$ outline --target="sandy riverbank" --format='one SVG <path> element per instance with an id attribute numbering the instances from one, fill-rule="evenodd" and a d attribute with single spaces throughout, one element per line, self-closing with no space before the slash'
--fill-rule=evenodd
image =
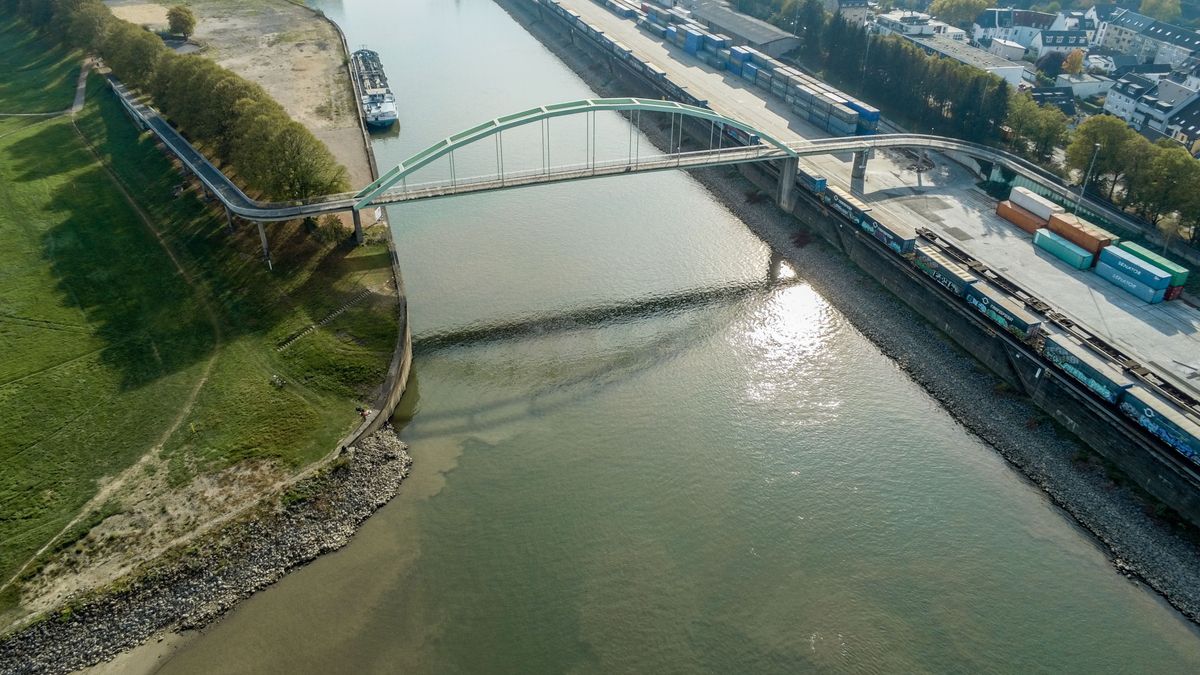
<path id="1" fill-rule="evenodd" d="M 396 494 L 411 464 L 406 447 L 392 431 L 383 430 L 365 439 L 316 476 L 295 484 L 277 499 L 134 575 L 128 585 L 72 607 L 25 630 L 0 645 L 0 672 L 43 673 L 69 672 L 112 659 L 157 635 L 168 638 L 121 659 L 131 669 L 151 670 L 162 652 L 178 642 L 177 632 L 203 628 L 241 600 L 282 578 L 289 570 L 346 545 L 361 523 Z"/>
<path id="2" fill-rule="evenodd" d="M 367 148 L 362 137 L 345 55 L 336 27 L 312 11 L 285 0 L 246 0 L 237 3 L 226 0 L 193 0 L 187 4 L 198 18 L 194 41 L 203 46 L 203 55 L 261 86 L 297 121 L 303 124 L 321 140 L 347 169 L 352 186 L 364 186 L 372 181 Z M 158 29 L 166 27 L 166 12 L 171 3 L 152 3 L 141 0 L 108 0 L 108 4 L 115 15 L 133 23 Z"/>
<path id="3" fill-rule="evenodd" d="M 1192 621 L 1200 623 L 1200 540 L 1194 530 L 1154 516 L 1155 506 L 1133 489 L 1114 480 L 1102 464 L 1079 440 L 1055 427 L 1030 399 L 1004 393 L 1003 382 L 853 263 L 815 236 L 804 237 L 813 243 L 801 247 L 794 242 L 802 227 L 795 218 L 779 210 L 772 199 L 747 200 L 758 189 L 735 169 L 726 167 L 689 172 L 792 267 L 859 330 L 946 408 L 962 424 L 994 448 L 1105 546 L 1118 572 L 1153 589 Z M 544 24 L 535 24 L 504 0 L 496 1 L 602 96 L 630 96 L 629 85 L 607 67 L 596 63 Z M 666 146 L 665 133 L 643 128 L 660 148 Z"/>

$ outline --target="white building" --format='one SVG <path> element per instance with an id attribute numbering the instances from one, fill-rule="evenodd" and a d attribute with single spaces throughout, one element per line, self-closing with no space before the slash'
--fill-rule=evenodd
<path id="1" fill-rule="evenodd" d="M 1075 97 L 1085 99 L 1107 93 L 1114 86 L 1114 81 L 1109 78 L 1086 74 L 1077 75 L 1061 74 L 1057 76 L 1055 86 L 1062 87 L 1069 87 Z"/>
<path id="2" fill-rule="evenodd" d="M 930 15 L 918 12 L 894 10 L 888 13 L 875 15 L 874 22 L 876 32 L 882 35 L 895 34 L 906 36 L 940 36 L 959 41 L 966 41 L 966 32 L 936 19 Z"/>
<path id="3" fill-rule="evenodd" d="M 1068 54 L 1078 49 L 1086 52 L 1089 47 L 1087 35 L 1083 30 L 1043 30 L 1035 36 L 1029 48 L 1030 52 L 1035 56 L 1040 57 L 1050 53 L 1057 53 Z"/>
<path id="4" fill-rule="evenodd" d="M 1015 61 L 1019 61 L 1024 57 L 1026 49 L 1021 44 L 998 38 L 996 38 L 991 41 L 988 51 L 1002 58 Z"/>
<path id="5" fill-rule="evenodd" d="M 973 28 L 972 38 L 978 43 L 986 39 L 1001 39 L 1019 44 L 1024 48 L 1029 48 L 1041 31 L 1051 29 L 1058 15 L 1028 10 L 1006 9 L 993 8 L 985 10 L 976 18 Z"/>

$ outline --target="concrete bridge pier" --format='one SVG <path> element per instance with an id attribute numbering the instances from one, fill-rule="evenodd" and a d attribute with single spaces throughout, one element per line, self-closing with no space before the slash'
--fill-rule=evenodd
<path id="1" fill-rule="evenodd" d="M 268 266 L 269 270 L 273 271 L 273 265 L 270 254 L 266 232 L 262 221 L 256 221 L 257 226 L 263 250 L 264 258 Z"/>
<path id="2" fill-rule="evenodd" d="M 794 209 L 796 197 L 795 192 L 795 187 L 799 161 L 797 157 L 787 157 L 782 160 L 777 196 L 779 208 L 789 213 Z"/>
<path id="3" fill-rule="evenodd" d="M 853 152 L 852 172 L 851 176 L 853 180 L 865 180 L 868 157 L 868 151 L 862 150 Z"/>
<path id="4" fill-rule="evenodd" d="M 227 230 L 229 234 L 234 234 L 235 232 L 233 217 L 232 213 L 227 205 L 224 208 L 224 209 L 227 220 Z"/>
<path id="5" fill-rule="evenodd" d="M 361 212 L 357 209 L 352 209 L 351 211 L 353 220 L 355 243 L 360 246 L 364 240 L 364 235 L 361 220 Z"/>

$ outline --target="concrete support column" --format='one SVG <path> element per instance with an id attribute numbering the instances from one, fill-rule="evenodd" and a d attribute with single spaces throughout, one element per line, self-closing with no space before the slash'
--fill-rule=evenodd
<path id="1" fill-rule="evenodd" d="M 262 221 L 256 222 L 263 250 L 264 258 L 268 265 L 269 270 L 273 270 L 273 265 L 270 254 L 266 233 Z"/>
<path id="2" fill-rule="evenodd" d="M 352 214 L 354 229 L 355 243 L 360 246 L 364 240 L 364 235 L 361 220 L 361 215 L 359 209 L 352 209 Z"/>
<path id="3" fill-rule="evenodd" d="M 789 213 L 795 208 L 795 186 L 798 168 L 798 157 L 789 157 L 782 160 L 777 196 L 779 208 Z"/>
<path id="4" fill-rule="evenodd" d="M 224 208 L 227 219 L 227 230 L 230 234 L 234 234 L 235 231 L 232 213 L 231 212 L 227 205 Z"/>
<path id="5" fill-rule="evenodd" d="M 868 156 L 867 150 L 857 151 L 853 153 L 852 174 L 852 179 L 859 180 L 865 179 L 867 166 Z"/>

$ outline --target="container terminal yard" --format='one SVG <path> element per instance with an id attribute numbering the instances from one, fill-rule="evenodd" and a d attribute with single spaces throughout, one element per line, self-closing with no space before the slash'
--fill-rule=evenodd
<path id="1" fill-rule="evenodd" d="M 1195 489 L 1200 458 L 1200 309 L 1182 301 L 1148 303 L 1098 273 L 1109 266 L 1101 261 L 1099 270 L 1083 269 L 1051 253 L 1050 247 L 1072 247 L 1047 230 L 1038 238 L 997 214 L 997 201 L 978 187 L 979 177 L 968 166 L 939 155 L 923 159 L 909 153 L 885 152 L 872 157 L 861 177 L 853 177 L 851 156 L 802 157 L 799 183 L 816 178 L 829 186 L 819 197 L 830 209 L 859 224 L 972 307 L 988 315 L 1126 417 L 1132 419 L 1176 452 L 1162 455 L 1193 489 L 1165 491 L 1178 496 Z M 683 37 L 659 34 L 630 3 L 583 0 L 523 0 L 519 3 L 543 10 L 618 58 L 639 64 L 647 79 L 661 78 L 681 102 L 707 106 L 786 142 L 846 134 L 846 129 L 814 124 L 778 95 L 752 83 L 745 75 L 722 70 Z M 1164 498 L 1183 513 L 1192 510 L 1177 499 Z M 1143 486 L 1154 482 L 1155 466 L 1142 477 Z"/>

